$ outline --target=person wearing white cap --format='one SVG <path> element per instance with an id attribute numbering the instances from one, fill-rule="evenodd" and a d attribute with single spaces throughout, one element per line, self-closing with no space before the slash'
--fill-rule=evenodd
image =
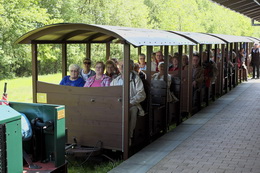
<path id="1" fill-rule="evenodd" d="M 252 59 L 251 62 L 253 69 L 253 74 L 252 79 L 256 78 L 255 77 L 255 69 L 257 74 L 257 79 L 259 79 L 259 72 L 260 56 L 260 52 L 259 43 L 254 43 L 254 46 L 251 51 L 251 55 Z"/>

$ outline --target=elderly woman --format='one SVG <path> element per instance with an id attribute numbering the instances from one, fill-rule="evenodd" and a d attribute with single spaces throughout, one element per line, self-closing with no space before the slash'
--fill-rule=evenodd
<path id="1" fill-rule="evenodd" d="M 65 76 L 60 83 L 60 85 L 65 85 L 69 86 L 82 87 L 84 86 L 85 82 L 79 75 L 80 71 L 80 67 L 76 64 L 72 64 L 69 66 L 69 70 L 70 74 L 69 76 Z"/>
<path id="2" fill-rule="evenodd" d="M 87 79 L 85 84 L 84 87 L 103 87 L 110 86 L 111 78 L 104 74 L 105 66 L 106 65 L 102 62 L 100 61 L 95 64 L 95 70 L 96 74 L 93 76 Z"/>
<path id="3" fill-rule="evenodd" d="M 118 70 L 115 69 L 117 69 L 116 65 L 112 60 L 108 60 L 105 65 L 106 71 L 105 75 L 109 76 L 111 79 L 112 80 L 114 79 L 119 75 L 115 72 Z"/>
<path id="4" fill-rule="evenodd" d="M 178 71 L 178 57 L 174 56 L 171 58 L 171 61 L 172 65 L 169 69 L 169 71 Z"/>

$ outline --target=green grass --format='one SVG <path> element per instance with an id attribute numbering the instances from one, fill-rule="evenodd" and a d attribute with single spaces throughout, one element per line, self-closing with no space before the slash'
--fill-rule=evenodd
<path id="1" fill-rule="evenodd" d="M 4 89 L 4 83 L 7 82 L 7 89 L 8 99 L 9 101 L 22 102 L 32 103 L 32 77 L 21 77 L 23 78 L 9 79 L 1 80 L 0 83 L 0 92 L 2 91 L 3 93 Z M 58 84 L 61 80 L 61 73 L 56 74 L 46 75 L 39 76 L 39 80 L 41 81 L 53 83 L 57 83 Z"/>
<path id="2" fill-rule="evenodd" d="M 81 166 L 79 162 L 73 162 L 73 164 L 69 164 L 68 172 L 71 173 L 106 173 L 121 163 L 123 161 L 116 161 L 115 163 L 111 162 L 106 162 L 100 163 L 94 162 L 88 161 L 90 162 L 87 162 L 83 165 Z"/>
<path id="3" fill-rule="evenodd" d="M 24 77 L 22 78 L 11 79 L 1 80 L 0 83 L 0 92 L 5 90 L 4 89 L 4 83 L 7 82 L 7 88 L 8 100 L 10 101 L 19 102 L 23 102 L 32 103 L 32 77 Z M 87 162 L 82 166 L 79 165 L 83 162 L 79 161 L 74 161 L 73 163 L 69 163 L 68 166 L 68 172 L 71 173 L 105 173 L 107 172 L 119 164 L 122 161 L 118 161 L 114 163 L 110 162 L 99 163 L 97 162 Z M 58 84 L 61 80 L 61 73 L 57 74 L 45 75 L 39 76 L 39 81 L 41 81 Z"/>

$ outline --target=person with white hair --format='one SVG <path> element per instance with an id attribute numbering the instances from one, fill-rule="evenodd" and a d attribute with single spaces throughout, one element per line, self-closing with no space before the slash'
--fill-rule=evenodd
<path id="1" fill-rule="evenodd" d="M 159 62 L 158 67 L 159 72 L 156 73 L 152 75 L 152 80 L 157 80 L 164 81 L 164 70 L 168 70 L 167 69 L 165 66 L 164 62 Z M 178 101 L 177 97 L 175 96 L 173 92 L 170 91 L 171 81 L 172 83 L 171 75 L 168 74 L 167 77 L 167 102 L 174 102 Z"/>
<path id="2" fill-rule="evenodd" d="M 69 69 L 70 75 L 66 76 L 61 80 L 60 85 L 64 85 L 78 87 L 83 87 L 85 83 L 84 79 L 79 76 L 80 71 L 80 67 L 76 64 L 71 64 L 69 67 Z"/>
<path id="3" fill-rule="evenodd" d="M 260 56 L 260 52 L 259 43 L 254 43 L 254 46 L 251 51 L 251 62 L 253 69 L 253 74 L 252 79 L 256 78 L 255 77 L 255 69 L 257 74 L 257 78 L 258 80 L 260 76 L 259 75 Z"/>
<path id="4" fill-rule="evenodd" d="M 159 62 L 158 67 L 159 72 L 156 73 L 152 75 L 152 79 L 155 80 L 162 80 L 163 82 L 164 78 L 164 72 L 165 68 L 164 66 L 164 62 Z M 171 83 L 171 75 L 168 74 L 167 78 L 168 80 L 167 79 L 167 84 L 168 88 L 170 87 Z M 167 68 L 166 69 L 167 71 Z"/>

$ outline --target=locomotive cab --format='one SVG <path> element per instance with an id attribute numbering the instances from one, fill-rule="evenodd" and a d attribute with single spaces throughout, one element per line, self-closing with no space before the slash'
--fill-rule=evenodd
<path id="1" fill-rule="evenodd" d="M 22 125 L 25 119 L 28 123 L 27 129 L 29 133 L 23 139 L 22 146 L 23 144 L 23 156 L 24 160 L 23 169 L 23 173 L 46 172 L 67 172 L 67 167 L 65 161 L 65 111 L 64 106 L 55 105 L 39 104 L 24 103 L 10 102 L 10 107 L 17 111 L 21 115 L 22 113 Z M 24 127 L 24 125 L 21 126 Z"/>

